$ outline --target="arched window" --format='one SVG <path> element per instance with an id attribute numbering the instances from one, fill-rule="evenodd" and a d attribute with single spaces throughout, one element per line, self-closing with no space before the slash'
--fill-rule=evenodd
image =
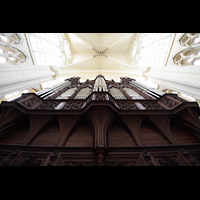
<path id="1" fill-rule="evenodd" d="M 21 34 L 13 33 L 0 33 L 0 64 L 3 63 L 7 63 L 16 65 L 20 64 L 25 63 L 28 57 L 27 56 L 18 46 L 20 44 L 22 44 L 22 39 L 20 35 Z"/>
<path id="2" fill-rule="evenodd" d="M 187 66 L 191 65 L 196 66 L 200 66 L 200 33 L 185 33 L 179 40 L 180 45 L 187 47 L 183 50 L 182 50 L 176 54 L 173 58 L 174 63 L 179 66 Z"/>
<path id="3" fill-rule="evenodd" d="M 186 46 L 186 47 L 198 44 L 200 44 L 200 33 L 186 33 L 180 38 L 179 42 L 182 46 Z"/>
<path id="4" fill-rule="evenodd" d="M 21 34 L 13 33 L 0 33 L 0 42 L 1 42 L 14 45 L 19 44 L 23 43 L 22 42 L 22 39 L 20 35 Z"/>
<path id="5" fill-rule="evenodd" d="M 59 33 L 28 33 L 28 39 L 30 46 L 35 62 L 35 64 L 51 64 L 62 65 L 69 64 L 71 61 L 71 49 L 69 43 L 65 38 L 63 34 Z"/>
<path id="6" fill-rule="evenodd" d="M 17 48 L 10 45 L 6 45 L 2 43 L 0 45 L 0 63 L 4 63 L 15 64 L 15 65 L 24 63 L 26 61 L 27 57 L 25 53 L 21 50 Z"/>
<path id="7" fill-rule="evenodd" d="M 149 66 L 147 67 L 156 66 L 164 66 L 168 53 L 172 39 L 173 34 L 171 33 L 141 33 L 137 41 L 137 46 L 134 42 L 134 44 L 131 50 L 132 51 L 131 56 L 132 64 L 135 64 L 141 66 Z"/>

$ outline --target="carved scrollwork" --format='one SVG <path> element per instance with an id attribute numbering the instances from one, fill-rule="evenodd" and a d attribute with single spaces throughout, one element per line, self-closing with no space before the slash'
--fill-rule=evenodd
<path id="1" fill-rule="evenodd" d="M 132 162 L 126 163 L 119 162 L 112 164 L 114 163 L 106 163 L 108 162 L 104 163 L 103 161 L 100 165 L 98 162 L 87 164 L 83 162 L 75 163 L 70 163 L 66 162 L 65 161 L 64 166 L 136 166 L 136 162 Z"/>
<path id="2" fill-rule="evenodd" d="M 158 101 L 165 106 L 170 109 L 172 109 L 179 105 L 181 102 L 179 102 L 172 98 L 167 96 L 166 96 L 160 100 Z"/>
<path id="3" fill-rule="evenodd" d="M 96 162 L 87 162 L 89 161 L 85 162 L 64 162 L 64 166 L 135 166 L 136 164 L 136 160 L 129 162 L 128 161 L 122 162 L 105 162 L 105 159 L 106 149 L 95 149 L 94 153 L 95 153 L 97 157 L 96 158 Z"/>
<path id="4" fill-rule="evenodd" d="M 132 102 L 121 102 L 117 103 L 117 104 L 120 110 L 138 110 L 138 109 L 134 103 Z"/>
<path id="5" fill-rule="evenodd" d="M 17 102 L 24 106 L 31 109 L 35 108 L 41 104 L 42 102 L 40 99 L 34 96 L 31 96 L 27 97 Z"/>
<path id="6" fill-rule="evenodd" d="M 136 80 L 128 77 L 120 77 L 121 81 L 119 82 L 122 84 L 129 84 L 129 81 L 134 80 Z"/>
<path id="7" fill-rule="evenodd" d="M 171 155 L 167 155 L 165 154 L 163 159 L 160 159 L 159 162 L 161 165 L 162 166 L 180 166 L 180 165 L 175 158 L 174 160 Z"/>
<path id="8" fill-rule="evenodd" d="M 24 105 L 27 107 L 31 107 L 36 104 L 40 102 L 41 101 L 36 98 L 34 97 L 26 101 L 24 101 Z"/>
<path id="9" fill-rule="evenodd" d="M 41 109 L 50 110 L 55 109 L 55 107 L 61 102 L 44 102 L 36 109 Z"/>
<path id="10" fill-rule="evenodd" d="M 192 166 L 193 166 L 197 165 L 197 163 L 194 159 L 192 155 L 187 151 L 186 151 L 183 149 L 178 150 L 187 158 Z"/>
<path id="11" fill-rule="evenodd" d="M 26 160 L 24 160 L 21 164 L 21 166 L 39 166 L 41 164 L 41 160 L 36 160 L 36 155 L 35 155 L 33 156 L 32 156 Z"/>
<path id="12" fill-rule="evenodd" d="M 78 110 L 82 109 L 83 103 L 81 102 L 66 102 L 66 103 L 62 109 L 67 110 Z"/>
<path id="13" fill-rule="evenodd" d="M 140 102 L 145 108 L 147 110 L 160 110 L 164 109 L 164 108 L 160 106 L 157 102 Z"/>
<path id="14" fill-rule="evenodd" d="M 66 102 L 64 106 L 63 105 L 62 110 L 78 110 L 82 109 L 83 103 L 84 102 Z M 57 107 L 59 103 L 60 103 L 62 102 L 57 102 L 58 101 L 54 102 L 45 102 L 36 109 L 54 110 Z"/>
<path id="15" fill-rule="evenodd" d="M 160 110 L 164 109 L 164 108 L 160 106 L 157 102 L 140 102 L 140 105 L 141 103 L 143 107 L 147 110 Z M 117 104 L 119 108 L 119 109 L 124 110 L 136 110 L 140 109 L 133 103 L 135 102 L 119 102 L 121 103 L 117 103 Z"/>
<path id="16" fill-rule="evenodd" d="M 105 163 L 104 166 L 136 166 L 136 162 L 132 162 L 126 163 L 118 162 L 113 164 L 107 163 Z"/>
<path id="17" fill-rule="evenodd" d="M 70 163 L 66 162 L 65 161 L 64 166 L 96 166 L 96 163 L 87 164 L 83 162 L 75 163 Z"/>
<path id="18" fill-rule="evenodd" d="M 105 94 L 96 94 L 96 99 L 94 100 L 100 100 L 98 101 L 106 100 Z"/>

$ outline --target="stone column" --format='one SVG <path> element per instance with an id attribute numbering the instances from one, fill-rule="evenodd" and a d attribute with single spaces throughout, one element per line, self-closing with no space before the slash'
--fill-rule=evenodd
<path id="1" fill-rule="evenodd" d="M 148 80 L 152 81 L 152 82 L 175 91 L 185 93 L 183 94 L 194 96 L 194 98 L 198 99 L 199 101 L 200 97 L 200 70 L 195 66 L 188 66 L 184 67 L 169 67 L 151 68 L 150 73 L 149 71 L 146 75 L 148 78 Z"/>
<path id="2" fill-rule="evenodd" d="M 31 87 L 38 84 L 52 80 L 52 76 L 55 74 L 53 73 L 48 65 L 16 65 L 0 64 L 0 98 L 4 96 L 6 94 L 25 89 L 29 87 Z"/>

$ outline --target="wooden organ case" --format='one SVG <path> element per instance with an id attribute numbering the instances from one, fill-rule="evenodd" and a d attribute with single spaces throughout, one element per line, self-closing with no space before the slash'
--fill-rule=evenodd
<path id="1" fill-rule="evenodd" d="M 113 80 L 106 80 L 102 75 L 98 75 L 94 80 L 87 80 L 81 84 L 80 77 L 73 77 L 65 80 L 64 82 L 50 88 L 43 89 L 37 93 L 30 93 L 22 94 L 20 97 L 9 102 L 3 102 L 0 106 L 0 166 L 200 166 L 200 129 L 199 108 L 197 102 L 188 102 L 174 94 L 165 93 L 137 82 L 136 80 L 128 77 L 121 77 L 120 83 Z"/>

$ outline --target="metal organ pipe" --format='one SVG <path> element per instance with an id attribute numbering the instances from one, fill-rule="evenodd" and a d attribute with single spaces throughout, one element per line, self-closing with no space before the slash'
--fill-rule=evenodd
<path id="1" fill-rule="evenodd" d="M 99 90 L 101 93 L 101 86 L 102 86 L 101 82 L 102 78 L 100 76 L 99 81 Z"/>
<path id="2" fill-rule="evenodd" d="M 102 80 L 102 85 L 103 91 L 108 91 L 106 82 L 105 81 L 103 77 Z"/>
<path id="3" fill-rule="evenodd" d="M 116 99 L 127 99 L 121 91 L 117 88 L 111 88 L 110 91 L 111 95 Z"/>
<path id="4" fill-rule="evenodd" d="M 58 87 L 53 88 L 53 90 L 54 92 L 50 94 L 50 95 L 54 94 L 59 91 L 67 87 L 72 83 L 68 81 L 67 82 L 61 85 L 56 86 Z M 47 98 L 46 96 L 45 98 Z"/>
<path id="5" fill-rule="evenodd" d="M 105 91 L 103 92 L 108 91 L 106 83 L 103 77 L 98 77 L 95 82 L 93 91 L 96 92 L 100 91 L 99 92 Z"/>
<path id="6" fill-rule="evenodd" d="M 149 96 L 154 98 L 158 98 L 162 96 L 162 95 L 156 92 L 151 92 L 153 91 L 149 89 L 148 86 L 144 85 L 145 84 L 138 83 L 135 81 L 129 81 L 129 83 L 133 86 L 137 88 L 148 95 Z"/>
<path id="7" fill-rule="evenodd" d="M 59 96 L 55 99 L 69 99 L 70 96 L 74 93 L 77 88 L 78 87 L 73 87 L 75 88 L 71 88 L 67 90 L 67 91 L 63 93 Z"/>
<path id="8" fill-rule="evenodd" d="M 165 93 L 157 89 L 153 88 L 149 88 L 148 90 L 149 90 L 160 95 L 161 96 L 165 94 Z"/>
<path id="9" fill-rule="evenodd" d="M 91 91 L 91 89 L 87 87 L 88 88 L 82 88 L 77 94 L 74 98 L 75 99 L 85 99 L 90 95 Z"/>
<path id="10" fill-rule="evenodd" d="M 130 95 L 132 99 L 145 99 L 145 98 L 133 90 L 129 88 L 123 88 L 126 92 L 127 94 L 128 92 L 129 97 Z"/>
<path id="11" fill-rule="evenodd" d="M 51 88 L 46 88 L 43 90 L 36 93 L 36 94 L 42 98 L 46 98 L 56 92 L 64 88 L 69 86 L 71 83 L 70 81 L 64 81 L 66 82 L 62 83 L 56 85 Z"/>
<path id="12" fill-rule="evenodd" d="M 151 88 L 146 85 L 139 83 L 138 83 L 135 81 L 130 81 L 129 83 L 134 86 L 136 86 L 136 87 L 141 89 L 142 90 L 147 94 L 150 96 L 154 97 L 159 98 L 163 95 L 165 94 L 165 93 L 155 88 Z"/>

